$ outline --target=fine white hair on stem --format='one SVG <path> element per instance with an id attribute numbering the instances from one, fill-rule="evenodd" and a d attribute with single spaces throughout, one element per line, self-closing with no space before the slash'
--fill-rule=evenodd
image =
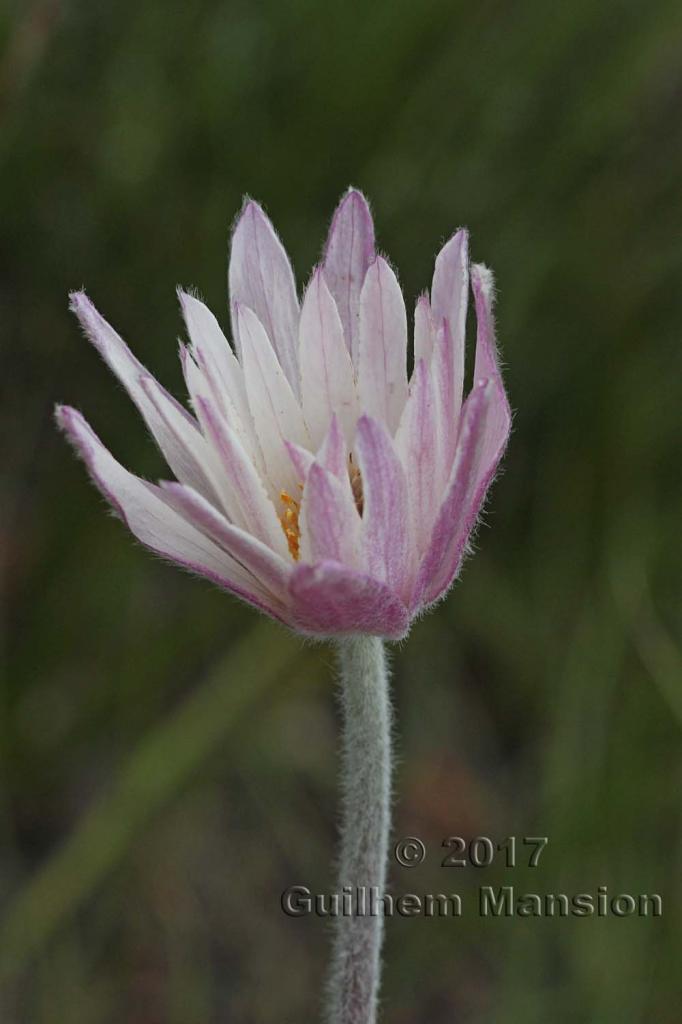
<path id="1" fill-rule="evenodd" d="M 388 672 L 383 641 L 375 636 L 357 635 L 337 640 L 343 722 L 341 783 L 342 797 L 338 891 L 342 892 L 344 886 L 363 887 L 369 892 L 373 886 L 380 897 L 384 894 L 390 822 L 391 784 L 391 714 L 388 690 Z M 384 920 L 380 915 L 340 916 L 335 919 L 335 932 L 326 1011 L 326 1024 L 375 1024 L 380 977 L 380 959 Z"/>

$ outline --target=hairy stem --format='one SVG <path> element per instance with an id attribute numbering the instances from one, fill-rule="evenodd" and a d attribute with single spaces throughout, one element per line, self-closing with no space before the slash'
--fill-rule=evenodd
<path id="1" fill-rule="evenodd" d="M 340 669 L 343 718 L 341 847 L 339 865 L 338 892 L 351 891 L 354 910 L 366 894 L 364 913 L 337 917 L 329 991 L 327 1024 L 374 1024 L 376 1017 L 383 921 L 381 914 L 368 914 L 371 888 L 381 897 L 384 890 L 390 820 L 391 728 L 387 670 L 383 642 L 376 637 L 354 636 L 339 640 L 337 646 Z"/>

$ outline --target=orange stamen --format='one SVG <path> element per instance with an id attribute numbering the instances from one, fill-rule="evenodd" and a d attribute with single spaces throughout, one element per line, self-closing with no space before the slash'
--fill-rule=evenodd
<path id="1" fill-rule="evenodd" d="M 300 503 L 290 496 L 285 490 L 280 491 L 280 499 L 284 506 L 284 510 L 280 519 L 290 552 L 294 560 L 298 560 L 300 551 L 300 528 L 299 523 Z"/>

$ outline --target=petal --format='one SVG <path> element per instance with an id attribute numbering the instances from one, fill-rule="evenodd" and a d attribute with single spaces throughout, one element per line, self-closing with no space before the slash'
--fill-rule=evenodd
<path id="1" fill-rule="evenodd" d="M 303 494 L 300 517 L 301 533 L 301 560 L 308 562 L 331 560 L 341 563 L 351 568 L 359 568 L 362 562 L 362 539 L 361 520 L 353 498 L 347 475 L 344 481 L 322 467 L 318 462 L 314 462 L 308 473 Z"/>
<path id="2" fill-rule="evenodd" d="M 358 367 L 359 341 L 359 330 L 358 323 L 360 295 L 367 270 L 375 258 L 374 229 L 371 213 L 365 197 L 356 189 L 349 189 L 339 204 L 333 218 L 325 249 L 323 266 L 325 277 L 337 306 L 343 327 L 346 345 L 351 355 L 354 366 Z"/>
<path id="3" fill-rule="evenodd" d="M 462 395 L 461 380 L 457 384 L 454 363 L 456 356 L 449 321 L 444 318 L 435 333 L 434 347 L 429 370 L 435 409 L 436 431 L 438 439 L 434 483 L 439 501 L 450 474 L 455 454 L 461 408 Z"/>
<path id="4" fill-rule="evenodd" d="M 286 560 L 251 534 L 231 523 L 196 491 L 178 483 L 162 481 L 160 485 L 168 502 L 189 522 L 227 552 L 257 578 L 264 588 L 268 589 L 281 602 L 286 601 L 288 582 L 291 569 L 291 559 Z"/>
<path id="5" fill-rule="evenodd" d="M 424 361 L 420 360 L 416 365 L 410 385 L 410 392 L 396 436 L 395 446 L 405 471 L 412 536 L 419 552 L 424 550 L 430 537 L 441 496 L 437 489 L 436 473 L 439 462 L 439 450 L 442 440 L 437 429 L 436 409 L 431 376 Z"/>
<path id="6" fill-rule="evenodd" d="M 288 550 L 282 527 L 274 506 L 256 469 L 237 437 L 217 411 L 214 404 L 208 398 L 199 398 L 198 403 L 198 413 L 207 436 L 222 465 L 223 484 L 221 494 L 230 518 L 238 525 L 246 529 L 274 551 L 288 559 Z"/>
<path id="7" fill-rule="evenodd" d="M 468 232 L 462 228 L 454 234 L 442 249 L 436 259 L 432 286 L 431 305 L 436 324 L 440 326 L 444 318 L 448 322 L 453 350 L 451 363 L 453 378 L 454 418 L 459 416 L 464 376 L 465 354 L 465 338 L 468 295 Z"/>
<path id="8" fill-rule="evenodd" d="M 143 378 L 153 379 L 116 332 L 100 315 L 84 292 L 70 294 L 70 307 L 77 316 L 86 335 L 121 382 L 138 408 L 173 473 L 182 481 L 188 483 L 208 496 L 211 492 L 202 467 L 202 439 L 196 423 L 192 416 L 155 381 L 159 403 L 152 402 L 141 384 Z"/>
<path id="9" fill-rule="evenodd" d="M 77 411 L 68 407 L 58 407 L 56 411 L 57 421 L 86 465 L 93 481 L 137 539 L 157 554 L 207 578 L 283 622 L 283 609 L 252 575 L 210 539 L 179 515 L 164 499 L 162 490 L 133 475 L 117 462 Z"/>
<path id="10" fill-rule="evenodd" d="M 257 203 L 248 200 L 243 208 L 232 237 L 229 270 L 229 286 L 234 340 L 240 353 L 243 341 L 235 307 L 243 305 L 252 309 L 265 328 L 289 383 L 295 393 L 299 394 L 299 380 L 297 350 L 297 334 L 299 311 L 294 275 L 286 252 L 269 219 Z"/>
<path id="11" fill-rule="evenodd" d="M 262 325 L 251 309 L 240 306 L 236 315 L 238 320 L 242 347 L 242 356 L 249 404 L 260 442 L 267 472 L 275 491 L 286 490 L 290 492 L 295 483 L 290 463 L 283 443 L 288 440 L 307 448 L 310 444 L 300 406 L 278 362 Z"/>
<path id="12" fill-rule="evenodd" d="M 179 289 L 178 293 L 185 322 L 192 346 L 192 352 L 209 385 L 214 399 L 223 410 L 233 428 L 238 434 L 250 453 L 258 460 L 261 456 L 248 403 L 243 371 L 216 318 L 206 305 L 193 295 Z"/>
<path id="13" fill-rule="evenodd" d="M 477 383 L 464 405 L 456 458 L 449 486 L 437 517 L 429 547 L 420 564 L 410 606 L 414 609 L 434 602 L 445 593 L 458 573 L 469 536 L 474 526 L 505 446 L 509 427 L 509 418 L 503 436 L 499 432 L 500 409 L 505 407 L 506 401 L 498 383 L 492 380 Z"/>
<path id="14" fill-rule="evenodd" d="M 196 364 L 194 357 L 185 346 L 180 344 L 180 358 L 184 377 L 191 403 L 204 433 L 206 432 L 199 403 L 201 399 L 209 401 L 217 416 L 225 422 L 238 439 L 246 454 L 256 467 L 260 474 L 264 474 L 264 463 L 260 447 L 254 432 L 254 440 L 245 432 L 242 420 L 232 403 L 227 393 L 223 392 L 220 398 L 216 397 L 213 387 L 206 371 Z M 218 493 L 224 493 L 219 486 Z"/>
<path id="15" fill-rule="evenodd" d="M 364 415 L 359 421 L 356 444 L 363 491 L 363 510 L 362 517 L 365 553 L 369 573 L 401 595 L 411 572 L 411 553 L 409 541 L 409 517 L 405 474 L 391 438 L 383 424 Z"/>
<path id="16" fill-rule="evenodd" d="M 511 421 L 511 411 L 503 384 L 498 361 L 492 308 L 494 297 L 494 282 L 492 272 L 482 265 L 475 265 L 472 269 L 472 281 L 477 319 L 477 339 L 474 378 L 475 382 L 489 378 L 497 383 L 497 399 L 491 412 L 491 423 L 486 436 L 486 448 L 484 458 L 491 461 L 500 458 L 508 438 Z"/>
<path id="17" fill-rule="evenodd" d="M 360 299 L 359 329 L 360 341 L 358 385 L 362 411 L 385 423 L 392 434 L 396 431 L 407 396 L 407 326 L 405 306 L 401 290 L 393 270 L 381 256 L 377 258 L 367 272 Z"/>
<path id="18" fill-rule="evenodd" d="M 303 411 L 314 449 L 318 446 L 327 430 L 333 414 L 338 414 L 349 442 L 353 435 L 358 414 L 358 402 L 351 359 L 345 344 L 342 324 L 337 307 L 321 271 L 317 270 L 313 275 L 302 305 L 299 329 L 299 352 Z"/>
<path id="19" fill-rule="evenodd" d="M 428 295 L 422 294 L 419 298 L 415 307 L 414 326 L 414 358 L 415 366 L 421 358 L 429 365 L 436 332 L 435 319 L 432 312 Z"/>
<path id="20" fill-rule="evenodd" d="M 349 454 L 345 437 L 340 425 L 338 417 L 334 413 L 324 439 L 318 451 L 316 459 L 324 468 L 340 479 L 348 480 Z"/>
<path id="21" fill-rule="evenodd" d="M 309 634 L 327 636 L 359 632 L 394 639 L 402 639 L 409 627 L 409 616 L 403 603 L 388 587 L 372 577 L 351 570 L 337 563 L 326 561 L 313 566 L 302 564 L 295 567 L 290 584 L 293 620 L 298 629 Z"/>
<path id="22" fill-rule="evenodd" d="M 471 270 L 472 284 L 477 320 L 477 340 L 474 376 L 474 381 L 490 378 L 500 378 L 500 373 L 496 349 L 493 315 L 492 310 L 494 299 L 494 279 L 492 271 L 488 268 L 481 264 L 474 264 Z"/>
<path id="23" fill-rule="evenodd" d="M 319 462 L 321 466 L 341 479 L 348 478 L 349 470 L 349 453 L 343 432 L 339 425 L 338 418 L 334 415 L 326 435 L 315 456 L 308 450 L 286 440 L 285 444 L 297 478 L 297 483 L 302 486 L 305 482 L 310 468 L 314 461 Z"/>
<path id="24" fill-rule="evenodd" d="M 304 485 L 310 467 L 315 459 L 315 456 L 307 449 L 293 443 L 289 441 L 285 441 L 285 447 L 289 456 L 297 480 L 297 484 Z"/>

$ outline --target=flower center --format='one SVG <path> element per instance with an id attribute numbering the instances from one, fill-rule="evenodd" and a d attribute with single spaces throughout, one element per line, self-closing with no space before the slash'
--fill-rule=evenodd
<path id="1" fill-rule="evenodd" d="M 300 545 L 300 527 L 299 522 L 300 502 L 291 497 L 287 491 L 283 490 L 280 493 L 280 499 L 284 507 L 280 519 L 292 558 L 297 561 L 299 559 Z"/>
<path id="2" fill-rule="evenodd" d="M 360 516 L 362 516 L 363 510 L 363 486 L 361 473 L 359 468 L 354 462 L 352 452 L 349 456 L 349 476 L 354 500 Z"/>

